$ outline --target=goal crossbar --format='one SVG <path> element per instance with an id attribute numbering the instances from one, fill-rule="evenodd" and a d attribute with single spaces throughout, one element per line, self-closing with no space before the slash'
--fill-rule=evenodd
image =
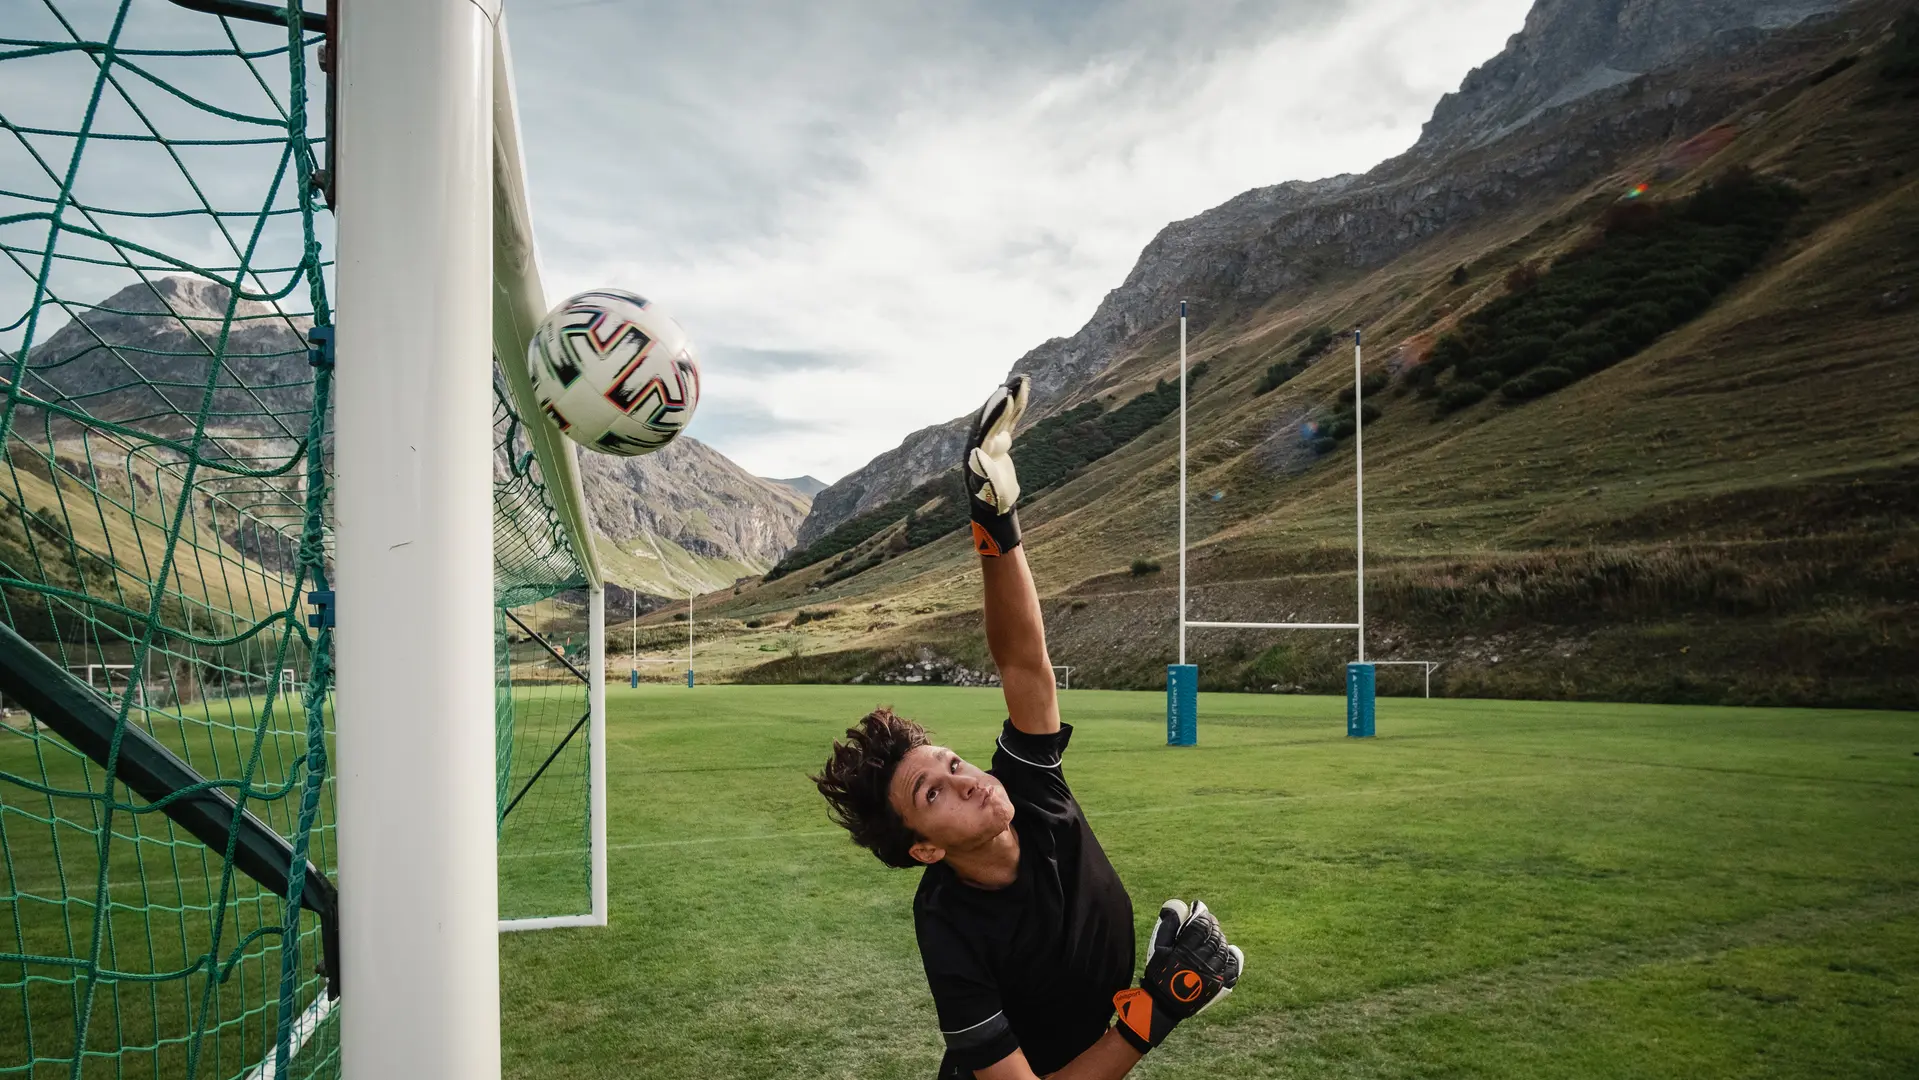
<path id="1" fill-rule="evenodd" d="M 1356 620 L 1351 622 L 1251 622 L 1196 620 L 1188 618 L 1187 551 L 1187 301 L 1179 301 L 1178 373 L 1180 425 L 1178 439 L 1178 664 L 1186 665 L 1186 633 L 1188 629 L 1329 630 L 1355 630 L 1357 639 L 1356 659 L 1365 663 L 1365 572 L 1363 460 L 1363 370 L 1360 329 L 1353 330 L 1353 370 L 1355 477 Z"/>
<path id="2" fill-rule="evenodd" d="M 1256 629 L 1302 629 L 1325 630 L 1356 630 L 1360 628 L 1360 623 L 1319 623 L 1291 622 L 1269 623 L 1202 621 L 1186 620 L 1184 625 L 1189 628 Z"/>

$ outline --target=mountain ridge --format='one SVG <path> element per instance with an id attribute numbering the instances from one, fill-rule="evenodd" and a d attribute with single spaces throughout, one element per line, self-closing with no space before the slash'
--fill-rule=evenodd
<path id="1" fill-rule="evenodd" d="M 1335 270 L 1377 266 L 1448 228 L 1510 204 L 1519 185 L 1573 187 L 1602 172 L 1610 147 L 1645 140 L 1648 130 L 1702 126 L 1729 106 L 1728 95 L 1692 89 L 1642 104 L 1635 124 L 1544 140 L 1526 140 L 1525 129 L 1556 111 L 1629 92 L 1650 73 L 1696 55 L 1733 53 L 1764 37 L 1764 26 L 1792 25 L 1845 8 L 1847 0 L 1803 0 L 1755 4 L 1721 0 L 1539 0 L 1498 55 L 1469 72 L 1458 91 L 1443 96 L 1413 147 L 1366 172 L 1256 187 L 1192 218 L 1169 223 L 1146 245 L 1122 284 L 1107 293 L 1087 322 L 1072 336 L 1045 341 L 1018 359 L 1010 369 L 1034 380 L 1034 420 L 1097 394 L 1111 366 L 1173 317 L 1179 299 L 1196 299 L 1190 329 L 1199 331 L 1233 306 L 1261 303 L 1288 288 L 1305 286 Z M 805 546 L 856 513 L 878 507 L 956 461 L 966 418 L 922 429 L 817 495 L 796 541 Z M 1586 80 L 1595 68 L 1614 64 L 1645 64 L 1645 71 L 1618 69 L 1621 79 Z"/>
<path id="2" fill-rule="evenodd" d="M 1202 309 L 1190 351 L 1210 372 L 1192 388 L 1184 589 L 1177 589 L 1177 423 L 1161 422 L 1020 507 L 1054 662 L 1073 666 L 1074 687 L 1157 688 L 1176 649 L 1178 596 L 1195 620 L 1348 622 L 1354 618 L 1353 439 L 1351 340 L 1301 367 L 1318 327 L 1366 327 L 1366 657 L 1439 662 L 1432 693 L 1446 696 L 1911 708 L 1919 704 L 1919 425 L 1919 374 L 1907 343 L 1919 336 L 1919 143 L 1919 16 L 1908 1 L 1866 0 L 1827 18 L 1723 37 L 1722 48 L 1554 106 L 1493 144 L 1449 153 L 1445 173 L 1397 190 L 1405 211 L 1485 185 L 1485 203 L 1378 265 L 1359 262 L 1369 229 L 1358 229 L 1311 275 L 1265 300 L 1249 295 Z M 841 555 L 705 599 L 701 656 L 715 677 L 768 682 L 940 682 L 991 663 L 980 631 L 978 561 L 961 534 L 900 546 L 898 522 Z M 1202 630 L 1184 643 L 1205 690 L 1337 693 L 1354 634 Z M 1709 223 L 1694 195 L 1790 188 L 1798 207 L 1754 262 L 1664 242 L 1648 222 Z M 1566 329 L 1549 325 L 1596 250 L 1664 315 L 1648 325 L 1631 305 L 1569 316 L 1573 327 L 1626 334 L 1553 351 Z M 1075 393 L 1107 403 L 1151 387 L 1171 372 L 1177 337 L 1167 327 L 1148 328 Z M 1264 242 L 1257 222 L 1227 282 L 1293 272 L 1309 252 Z M 1514 373 L 1578 362 L 1542 394 L 1504 392 Z M 1439 343 L 1499 312 L 1510 328 L 1459 353 Z M 1380 667 L 1381 694 L 1423 692 L 1411 669 Z M 1469 377 L 1489 393 L 1448 403 Z M 1546 358 L 1531 357 L 1530 333 L 1546 333 Z M 1490 354 L 1519 344 L 1518 366 Z M 1619 351 L 1586 363 L 1595 342 Z M 1355 184 L 1341 198 L 1378 197 Z"/>

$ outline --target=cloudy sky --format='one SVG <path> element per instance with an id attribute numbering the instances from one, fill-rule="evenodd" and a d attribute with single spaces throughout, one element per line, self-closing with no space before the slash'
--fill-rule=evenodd
<path id="1" fill-rule="evenodd" d="M 1159 229 L 1256 186 L 1363 170 L 1411 145 L 1435 101 L 1520 27 L 1530 0 L 942 0 L 765 0 L 515 0 L 508 8 L 536 229 L 551 295 L 616 284 L 658 299 L 688 327 L 701 347 L 705 396 L 691 432 L 759 475 L 839 478 L 915 429 L 965 413 L 1035 344 L 1078 330 Z"/>

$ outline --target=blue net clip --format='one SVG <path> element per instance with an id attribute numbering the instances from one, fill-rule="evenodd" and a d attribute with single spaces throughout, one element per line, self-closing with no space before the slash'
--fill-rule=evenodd
<path id="1" fill-rule="evenodd" d="M 307 593 L 308 604 L 318 609 L 315 613 L 309 614 L 307 620 L 309 627 L 330 629 L 335 627 L 335 593 L 331 590 L 317 590 Z"/>
<path id="2" fill-rule="evenodd" d="M 311 367 L 332 370 L 335 364 L 334 341 L 334 326 L 314 326 L 309 333 L 310 347 L 308 351 L 308 361 Z"/>

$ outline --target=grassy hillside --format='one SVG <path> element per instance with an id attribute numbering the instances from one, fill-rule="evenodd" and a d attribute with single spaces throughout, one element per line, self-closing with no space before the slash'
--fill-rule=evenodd
<path id="1" fill-rule="evenodd" d="M 1192 398 L 1190 612 L 1195 619 L 1350 619 L 1354 613 L 1352 439 L 1325 446 L 1321 429 L 1350 411 L 1351 351 L 1342 343 L 1262 393 L 1275 365 L 1295 365 L 1316 328 L 1366 326 L 1368 400 L 1380 410 L 1366 428 L 1369 653 L 1441 661 L 1438 693 L 1656 700 L 1884 705 L 1919 704 L 1919 402 L 1919 180 L 1919 77 L 1900 73 L 1892 40 L 1833 33 L 1778 90 L 1728 117 L 1710 156 L 1673 165 L 1691 131 L 1644 150 L 1583 191 L 1517 198 L 1507 214 L 1438 236 L 1400 260 L 1218 318 L 1193 339 L 1192 359 L 1212 366 Z M 1640 200 L 1678 212 L 1701 185 L 1748 170 L 1791 191 L 1797 205 L 1744 271 L 1700 280 L 1646 344 L 1537 395 L 1496 393 L 1438 408 L 1447 380 L 1418 375 L 1441 339 L 1589 253 L 1619 221 L 1621 196 L 1647 182 Z M 1175 423 L 1165 421 L 1021 508 L 1056 652 L 1088 685 L 1157 686 L 1174 648 Z M 977 572 L 963 540 L 933 543 L 828 583 L 823 565 L 707 598 L 707 666 L 769 678 L 878 678 L 923 653 L 978 665 Z M 1329 690 L 1354 648 L 1350 635 L 1192 632 L 1204 687 Z M 1150 334 L 1094 388 L 1100 396 L 1125 401 L 1173 370 L 1175 335 L 1170 325 Z M 792 627 L 799 609 L 841 613 Z M 1133 574 L 1136 558 L 1166 569 Z"/>
<path id="2" fill-rule="evenodd" d="M 764 572 L 767 567 L 742 561 L 695 554 L 667 539 L 649 534 L 644 534 L 618 542 L 598 534 L 595 539 L 604 575 L 607 581 L 647 595 L 661 597 L 684 597 L 689 591 L 702 592 L 729 587 L 737 580 Z"/>

